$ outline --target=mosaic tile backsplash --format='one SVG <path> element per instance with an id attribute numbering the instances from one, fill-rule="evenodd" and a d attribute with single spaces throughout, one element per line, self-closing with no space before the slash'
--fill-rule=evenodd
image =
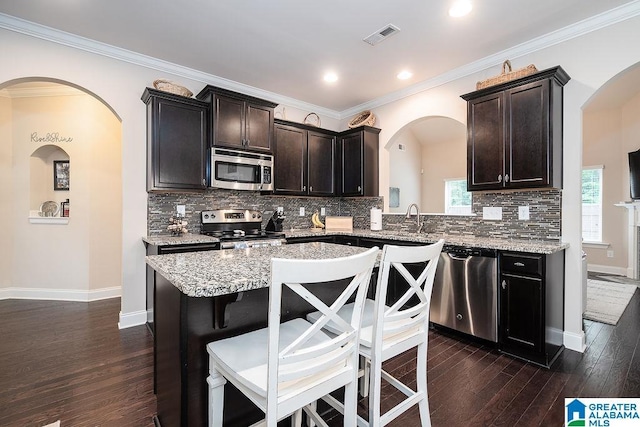
<path id="1" fill-rule="evenodd" d="M 370 228 L 370 208 L 383 208 L 383 197 L 349 198 L 329 198 L 262 195 L 258 192 L 210 189 L 203 193 L 148 193 L 148 235 L 168 234 L 169 218 L 176 212 L 176 205 L 185 205 L 189 232 L 199 233 L 201 210 L 231 208 L 260 210 L 264 214 L 263 228 L 277 207 L 283 207 L 286 218 L 283 224 L 286 229 L 311 228 L 311 214 L 325 207 L 327 216 L 353 216 L 354 228 L 366 229 Z M 456 234 L 483 237 L 512 238 L 559 241 L 561 237 L 561 189 L 492 192 L 474 192 L 472 209 L 476 216 L 437 215 L 422 215 L 424 233 Z M 416 218 L 406 219 L 404 215 L 383 215 L 383 229 L 389 230 L 416 231 Z M 482 207 L 502 207 L 502 220 L 483 220 Z M 518 206 L 529 206 L 530 220 L 518 220 Z M 305 216 L 299 216 L 300 207 L 305 207 Z"/>
<path id="2" fill-rule="evenodd" d="M 167 228 L 170 218 L 176 211 L 176 205 L 185 205 L 187 226 L 190 233 L 199 233 L 200 225 L 200 212 L 204 210 L 227 209 L 249 209 L 261 211 L 263 215 L 263 228 L 273 213 L 278 207 L 283 207 L 286 218 L 282 226 L 287 229 L 311 228 L 311 217 L 315 211 L 319 212 L 323 206 L 326 210 L 326 216 L 353 216 L 353 228 L 370 228 L 370 208 L 382 208 L 384 200 L 380 197 L 348 198 L 330 197 L 301 197 L 262 195 L 258 192 L 217 189 L 210 189 L 203 193 L 148 193 L 148 216 L 147 231 L 148 235 L 167 234 Z M 300 207 L 305 207 L 305 216 L 299 216 Z"/>
<path id="3" fill-rule="evenodd" d="M 561 237 L 561 190 L 556 189 L 534 190 L 491 192 L 473 192 L 472 209 L 475 216 L 439 215 L 422 215 L 424 223 L 422 231 L 427 233 L 466 235 L 480 237 L 511 238 L 540 240 L 559 241 Z M 416 227 L 416 218 L 406 219 L 404 215 L 383 215 L 383 229 L 390 230 L 414 231 Z M 502 220 L 482 220 L 483 207 L 502 207 Z M 518 206 L 529 206 L 530 220 L 518 220 Z"/>

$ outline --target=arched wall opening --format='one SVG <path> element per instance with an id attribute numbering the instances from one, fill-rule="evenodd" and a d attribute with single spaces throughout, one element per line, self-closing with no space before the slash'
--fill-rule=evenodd
<path id="1" fill-rule="evenodd" d="M 466 179 L 466 125 L 450 117 L 433 115 L 417 118 L 404 126 L 393 135 L 385 146 L 389 153 L 389 213 L 405 213 L 410 203 L 417 203 L 421 211 L 427 213 L 445 213 L 445 184 L 447 180 Z"/>
<path id="2" fill-rule="evenodd" d="M 601 168 L 602 188 L 600 208 L 601 242 L 583 241 L 583 249 L 587 255 L 588 268 L 591 272 L 614 274 L 637 278 L 639 269 L 638 241 L 637 205 L 630 203 L 620 206 L 621 202 L 630 202 L 630 187 L 628 153 L 640 149 L 640 63 L 636 63 L 620 72 L 600 86 L 584 104 L 582 108 L 583 117 L 582 128 L 583 133 L 582 156 L 582 168 Z M 584 209 L 592 209 L 591 204 L 583 206 L 583 219 L 585 214 Z"/>
<path id="3" fill-rule="evenodd" d="M 0 219 L 6 226 L 6 243 L 0 250 L 0 298 L 54 299 L 87 301 L 120 296 L 122 276 L 122 133 L 120 119 L 106 103 L 94 94 L 74 84 L 56 79 L 30 77 L 11 80 L 0 85 L 0 178 L 6 184 L 0 187 L 0 197 L 11 202 L 1 204 Z M 69 217 L 62 221 L 41 221 L 41 206 L 45 201 L 58 205 L 70 199 Z M 58 180 L 53 182 L 57 168 Z"/>

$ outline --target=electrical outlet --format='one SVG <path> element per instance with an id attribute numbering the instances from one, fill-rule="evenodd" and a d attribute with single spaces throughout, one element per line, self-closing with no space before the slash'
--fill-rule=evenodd
<path id="1" fill-rule="evenodd" d="M 607 250 L 607 257 L 609 258 L 613 258 L 614 256 L 614 251 L 612 250 Z"/>
<path id="2" fill-rule="evenodd" d="M 277 207 L 277 212 L 282 214 L 283 212 L 284 211 L 282 206 L 278 206 L 280 207 Z"/>
<path id="3" fill-rule="evenodd" d="M 177 205 L 176 207 L 177 215 L 184 216 L 186 215 L 186 209 L 185 205 Z"/>
<path id="4" fill-rule="evenodd" d="M 304 216 L 305 214 L 305 209 L 304 207 L 300 207 L 299 210 L 299 216 Z"/>
<path id="5" fill-rule="evenodd" d="M 502 220 L 502 207 L 483 207 L 483 219 L 488 220 Z"/>
<path id="6" fill-rule="evenodd" d="M 326 208 L 322 207 L 320 211 L 320 215 L 322 216 L 326 216 Z"/>
<path id="7" fill-rule="evenodd" d="M 529 210 L 529 206 L 519 206 L 518 209 L 518 219 L 521 220 L 528 220 L 530 219 Z"/>

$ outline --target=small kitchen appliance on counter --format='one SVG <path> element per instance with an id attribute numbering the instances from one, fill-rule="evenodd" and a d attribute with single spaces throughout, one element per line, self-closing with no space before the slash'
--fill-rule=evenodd
<path id="1" fill-rule="evenodd" d="M 281 232 L 283 231 L 283 227 L 282 223 L 286 217 L 284 213 L 276 210 L 271 217 L 268 222 L 266 228 L 267 231 Z"/>
<path id="2" fill-rule="evenodd" d="M 253 210 L 231 209 L 201 211 L 201 234 L 219 238 L 221 249 L 240 249 L 256 247 L 273 246 L 278 246 L 286 243 L 284 233 L 270 230 L 263 230 L 261 227 L 263 217 L 261 212 Z"/>

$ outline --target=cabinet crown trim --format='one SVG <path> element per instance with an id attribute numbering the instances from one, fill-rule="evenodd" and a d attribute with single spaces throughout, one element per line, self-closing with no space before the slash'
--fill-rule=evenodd
<path id="1" fill-rule="evenodd" d="M 566 72 L 561 66 L 557 66 L 536 73 L 534 74 L 486 88 L 461 95 L 461 97 L 466 101 L 490 94 L 517 87 L 525 84 L 550 78 L 555 79 L 557 83 L 563 86 L 570 80 L 570 76 Z"/>
<path id="2" fill-rule="evenodd" d="M 206 85 L 196 96 L 197 99 L 204 99 L 212 93 L 215 94 L 233 98 L 251 103 L 266 106 L 264 107 L 274 108 L 279 104 L 274 102 L 236 92 L 221 88 L 209 85 Z"/>

